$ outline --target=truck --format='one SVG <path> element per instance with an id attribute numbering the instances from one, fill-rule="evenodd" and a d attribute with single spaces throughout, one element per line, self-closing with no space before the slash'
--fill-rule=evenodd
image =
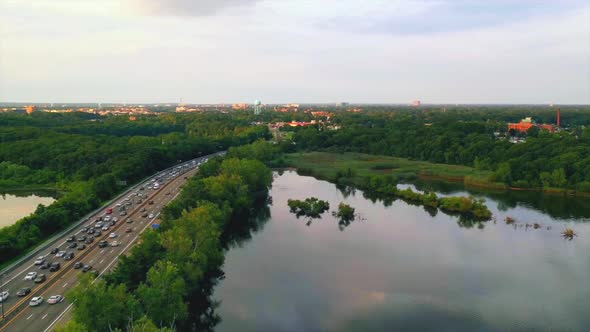
<path id="1" fill-rule="evenodd" d="M 108 214 L 112 214 L 113 210 L 113 208 L 108 208 L 106 212 Z"/>

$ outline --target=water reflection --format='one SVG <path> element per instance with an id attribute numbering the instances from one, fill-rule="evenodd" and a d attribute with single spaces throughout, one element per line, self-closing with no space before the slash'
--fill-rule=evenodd
<path id="1" fill-rule="evenodd" d="M 215 288 L 211 301 L 216 304 L 221 303 L 213 312 L 222 318 L 215 331 L 524 331 L 584 331 L 590 322 L 590 288 L 584 286 L 590 273 L 590 260 L 586 259 L 590 246 L 590 224 L 577 223 L 571 218 L 566 222 L 519 203 L 505 211 L 498 209 L 499 202 L 488 197 L 486 201 L 498 219 L 485 223 L 485 229 L 459 217 L 436 212 L 398 200 L 389 202 L 371 201 L 358 194 L 345 194 L 330 183 L 286 172 L 275 179 L 271 193 L 273 204 L 270 208 L 271 221 L 265 220 L 256 232 L 241 232 L 252 240 L 238 241 L 239 246 L 230 246 L 223 269 L 225 275 Z M 287 199 L 303 199 L 311 196 L 326 200 L 334 207 L 342 200 L 355 208 L 367 221 L 349 223 L 341 233 L 337 219 L 328 214 L 308 228 L 289 212 Z M 514 216 L 519 224 L 527 224 L 532 220 L 546 226 L 553 226 L 553 230 L 530 228 L 504 224 L 505 215 Z M 565 240 L 559 235 L 563 226 L 573 224 L 579 236 L 572 241 Z"/>
<path id="2" fill-rule="evenodd" d="M 57 193 L 53 191 L 45 191 L 6 191 L 0 192 L 0 227 L 8 226 L 14 223 L 18 220 L 34 212 L 39 204 L 47 206 L 54 202 L 57 195 Z"/>

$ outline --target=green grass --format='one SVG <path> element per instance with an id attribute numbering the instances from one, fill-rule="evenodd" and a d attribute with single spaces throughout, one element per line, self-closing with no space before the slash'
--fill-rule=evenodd
<path id="1" fill-rule="evenodd" d="M 477 170 L 471 167 L 456 165 L 439 164 L 380 155 L 372 155 L 357 153 L 342 153 L 310 152 L 308 153 L 297 153 L 287 154 L 284 158 L 286 165 L 297 168 L 320 178 L 331 180 L 336 179 L 338 172 L 345 173 L 350 169 L 352 173 L 350 181 L 354 183 L 359 183 L 365 177 L 372 175 L 389 175 L 404 180 L 411 180 L 420 177 L 430 177 L 442 180 L 463 182 L 468 185 L 475 185 L 489 187 L 503 187 L 503 185 L 489 182 L 491 172 Z"/>

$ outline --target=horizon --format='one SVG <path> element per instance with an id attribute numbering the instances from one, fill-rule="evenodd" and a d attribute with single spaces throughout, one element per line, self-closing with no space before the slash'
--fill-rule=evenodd
<path id="1" fill-rule="evenodd" d="M 186 100 L 186 104 L 198 101 L 238 100 L 240 104 L 258 99 L 269 104 L 281 104 L 283 100 L 300 100 L 304 103 L 334 103 L 340 100 L 358 104 L 407 104 L 419 99 L 428 104 L 590 105 L 590 4 L 580 0 L 551 1 L 547 0 L 497 0 L 480 3 L 472 1 L 424 0 L 361 1 L 357 0 L 314 2 L 255 0 L 198 1 L 172 0 L 161 3 L 155 0 L 0 0 L 0 100 L 22 100 L 29 103 L 59 103 L 63 99 L 85 104 L 79 100 L 111 100 L 104 103 L 155 104 L 162 100 Z"/>

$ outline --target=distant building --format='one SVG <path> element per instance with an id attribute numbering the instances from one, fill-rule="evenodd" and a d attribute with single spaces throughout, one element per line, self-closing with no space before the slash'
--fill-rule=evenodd
<path id="1" fill-rule="evenodd" d="M 531 117 L 527 117 L 523 119 L 518 123 L 508 123 L 508 130 L 512 129 L 521 132 L 527 132 L 530 128 L 535 127 L 536 127 L 542 130 L 546 130 L 552 132 L 553 132 L 557 130 L 555 126 L 550 124 L 537 124 L 533 122 Z"/>
<path id="2" fill-rule="evenodd" d="M 350 104 L 347 102 L 338 102 L 337 104 L 336 102 L 336 107 L 348 107 Z"/>
<path id="3" fill-rule="evenodd" d="M 244 103 L 240 103 L 236 104 L 232 104 L 232 109 L 235 110 L 246 110 L 248 108 L 248 104 Z"/>
<path id="4" fill-rule="evenodd" d="M 414 100 L 413 102 L 412 100 L 411 106 L 416 107 L 422 106 L 421 105 L 421 101 L 419 100 Z"/>
<path id="5" fill-rule="evenodd" d="M 31 114 L 35 112 L 37 109 L 37 107 L 33 105 L 29 105 L 27 106 L 26 106 L 25 110 L 27 114 Z"/>

